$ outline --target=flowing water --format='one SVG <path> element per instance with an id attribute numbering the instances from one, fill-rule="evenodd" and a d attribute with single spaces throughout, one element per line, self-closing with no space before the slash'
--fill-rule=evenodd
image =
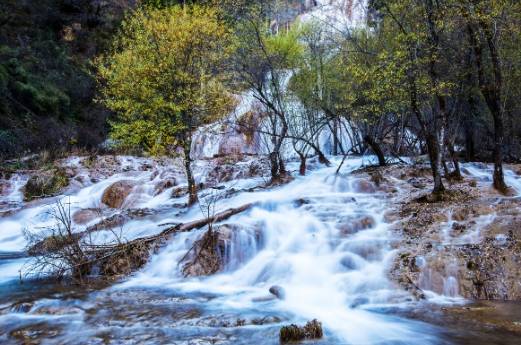
<path id="1" fill-rule="evenodd" d="M 149 261 L 143 269 L 115 285 L 91 291 L 67 288 L 31 281 L 19 282 L 19 270 L 27 259 L 22 256 L 25 243 L 23 228 L 40 229 L 51 222 L 48 213 L 52 200 L 24 205 L 19 190 L 14 189 L 2 200 L 18 210 L 0 219 L 0 342 L 18 343 L 29 340 L 47 343 L 102 343 L 247 344 L 277 344 L 279 326 L 290 323 L 303 323 L 315 318 L 323 323 L 326 335 L 320 344 L 420 344 L 461 343 L 451 340 L 448 329 L 407 318 L 407 310 L 433 307 L 418 302 L 388 279 L 387 275 L 394 256 L 393 243 L 397 241 L 383 215 L 391 202 L 383 192 L 361 190 L 361 177 L 348 173 L 369 161 L 350 157 L 339 175 L 334 174 L 341 159 L 333 158 L 333 166 L 326 167 L 311 163 L 309 174 L 280 187 L 262 191 L 236 193 L 217 202 L 217 211 L 253 202 L 253 208 L 226 221 L 233 233 L 226 238 L 225 267 L 221 273 L 205 278 L 183 278 L 178 262 L 205 229 L 177 235 Z M 144 169 L 149 163 L 123 156 L 120 160 L 124 171 L 81 188 L 70 190 L 65 198 L 74 210 L 89 208 L 99 203 L 102 191 L 114 181 L 131 180 L 139 184 L 130 195 L 126 207 L 151 209 L 150 216 L 129 221 L 123 229 L 127 239 L 159 232 L 167 224 L 202 218 L 198 207 L 182 213 L 175 205 L 186 198 L 170 199 L 171 188 L 155 194 L 153 186 L 162 175 L 176 175 L 162 165 Z M 247 188 L 263 183 L 262 179 L 250 178 L 224 184 L 224 188 Z M 444 291 L 447 296 L 459 295 L 448 265 Z M 273 285 L 283 292 L 284 299 L 275 299 L 268 291 Z M 101 242 L 110 240 L 111 231 L 100 231 L 95 240 Z M 205 164 L 199 162 L 199 179 L 204 179 Z M 298 164 L 291 163 L 288 168 L 296 170 Z M 12 177 L 17 181 L 24 181 L 25 177 Z M 28 300 L 28 305 L 14 304 Z M 88 226 L 77 224 L 80 230 Z"/>

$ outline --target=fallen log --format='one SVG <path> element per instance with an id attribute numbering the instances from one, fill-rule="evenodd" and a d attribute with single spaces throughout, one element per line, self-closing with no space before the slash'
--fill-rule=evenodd
<path id="1" fill-rule="evenodd" d="M 130 274 L 130 272 L 140 268 L 146 263 L 148 258 L 146 256 L 163 246 L 170 237 L 176 233 L 185 232 L 201 228 L 207 225 L 222 221 L 247 210 L 254 206 L 254 203 L 249 203 L 236 208 L 231 208 L 218 213 L 213 216 L 193 221 L 186 223 L 182 223 L 165 229 L 158 234 L 150 236 L 138 238 L 125 243 L 110 245 L 91 245 L 85 246 L 87 254 L 92 257 L 91 264 L 100 266 L 100 272 L 106 275 Z"/>

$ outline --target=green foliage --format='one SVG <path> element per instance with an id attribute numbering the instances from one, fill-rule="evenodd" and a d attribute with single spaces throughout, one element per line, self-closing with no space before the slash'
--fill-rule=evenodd
<path id="1" fill-rule="evenodd" d="M 38 113 L 45 113 L 58 114 L 67 109 L 70 104 L 70 100 L 68 96 L 60 90 L 52 85 L 37 85 L 16 81 L 13 85 L 13 91 L 16 96 L 28 106 L 33 109 Z"/>
<path id="2" fill-rule="evenodd" d="M 139 147 L 153 154 L 164 154 L 175 145 L 189 144 L 191 133 L 199 126 L 226 114 L 233 102 L 231 97 L 224 88 L 225 75 L 222 71 L 223 63 L 233 50 L 233 38 L 228 28 L 219 19 L 216 9 L 198 6 L 175 6 L 162 9 L 146 7 L 129 14 L 116 38 L 111 53 L 97 60 L 103 104 L 118 114 L 118 119 L 112 123 L 112 138 L 125 148 Z"/>
<path id="3" fill-rule="evenodd" d="M 261 38 L 264 42 L 265 47 L 268 55 L 272 57 L 276 65 L 275 67 L 283 69 L 298 67 L 301 62 L 304 52 L 304 47 L 300 41 L 300 38 L 304 32 L 302 27 L 297 23 L 288 30 L 279 33 L 274 35 L 264 34 Z"/>

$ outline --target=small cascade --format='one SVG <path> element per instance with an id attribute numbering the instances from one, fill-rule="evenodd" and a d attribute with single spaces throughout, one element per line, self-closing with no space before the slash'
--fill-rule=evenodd
<path id="1" fill-rule="evenodd" d="M 445 270 L 445 275 L 443 278 L 443 295 L 454 298 L 459 297 L 459 286 L 457 277 L 458 273 L 458 267 L 456 262 L 452 261 L 446 265 Z"/>

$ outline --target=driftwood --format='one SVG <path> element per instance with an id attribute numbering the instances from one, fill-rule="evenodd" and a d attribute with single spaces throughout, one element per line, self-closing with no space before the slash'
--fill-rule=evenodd
<path id="1" fill-rule="evenodd" d="M 164 245 L 169 238 L 176 233 L 185 232 L 201 228 L 207 225 L 225 220 L 235 215 L 250 209 L 255 203 L 249 203 L 236 208 L 231 208 L 216 214 L 213 216 L 193 221 L 186 223 L 182 223 L 165 229 L 158 234 L 150 236 L 135 239 L 125 243 L 110 245 L 91 245 L 85 246 L 86 253 L 92 258 L 91 263 L 92 265 L 96 264 L 100 266 L 100 272 L 106 275 L 110 275 L 127 274 L 134 270 L 138 269 L 146 263 L 150 253 Z"/>
<path id="2" fill-rule="evenodd" d="M 174 233 L 184 232 L 188 232 L 192 230 L 201 228 L 211 223 L 219 222 L 227 219 L 235 215 L 243 212 L 251 208 L 255 204 L 249 203 L 236 208 L 231 208 L 216 214 L 213 216 L 193 221 L 186 223 L 181 223 L 171 227 L 167 228 L 158 234 L 145 237 L 138 238 L 128 242 L 124 245 L 131 245 L 134 243 L 145 243 L 152 242 L 163 239 Z M 109 246 L 97 245 L 95 246 L 90 246 L 93 248 L 103 248 L 114 247 L 111 245 Z"/>

